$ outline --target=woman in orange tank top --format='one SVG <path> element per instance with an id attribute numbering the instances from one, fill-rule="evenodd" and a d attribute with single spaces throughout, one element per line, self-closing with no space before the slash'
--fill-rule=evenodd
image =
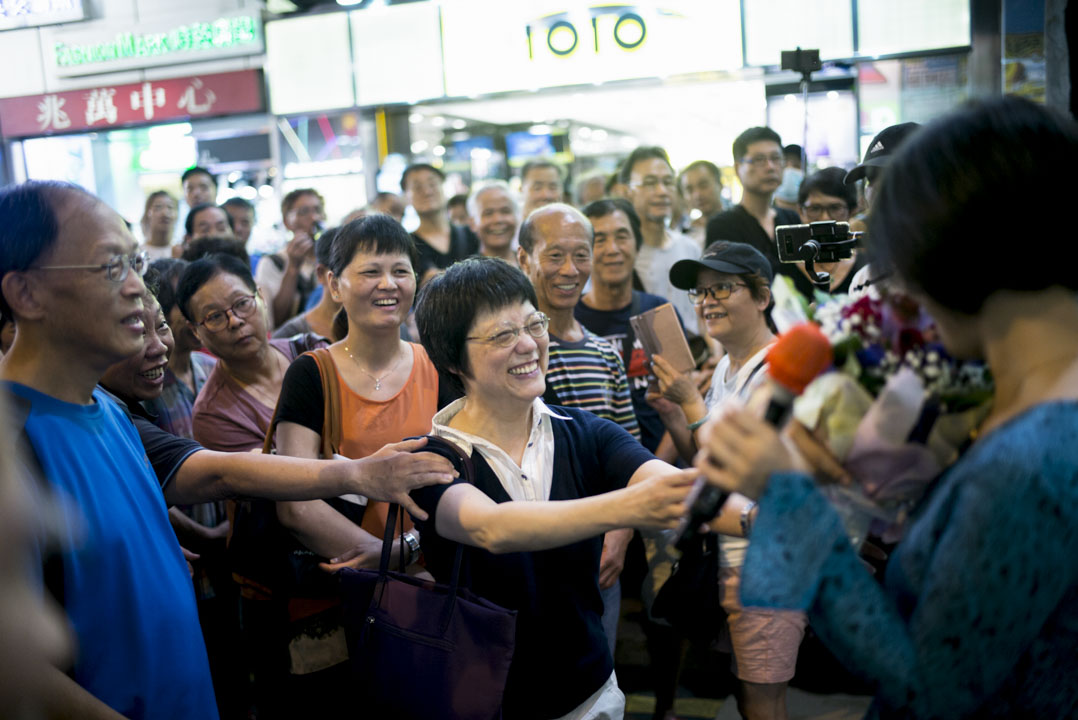
<path id="1" fill-rule="evenodd" d="M 422 346 L 400 340 L 400 329 L 411 308 L 416 290 L 413 240 L 397 222 L 387 216 L 373 215 L 342 226 L 333 241 L 328 289 L 347 313 L 348 335 L 328 348 L 332 361 L 328 370 L 337 374 L 341 404 L 339 453 L 350 458 L 368 457 L 387 444 L 428 433 L 438 405 L 438 375 Z M 358 513 L 343 514 L 323 501 L 278 502 L 278 518 L 306 548 L 325 558 L 360 555 L 362 566 L 377 567 L 385 525 L 386 505 L 372 502 L 362 512 L 362 527 L 353 522 Z M 289 369 L 283 382 L 276 437 L 278 453 L 301 457 L 318 457 L 323 427 L 324 400 L 318 365 L 312 356 L 302 356 Z M 406 561 L 414 562 L 418 555 L 418 536 L 408 523 L 405 535 Z M 366 500 L 353 496 L 348 498 L 361 504 Z M 399 544 L 394 542 L 394 554 L 399 553 Z"/>

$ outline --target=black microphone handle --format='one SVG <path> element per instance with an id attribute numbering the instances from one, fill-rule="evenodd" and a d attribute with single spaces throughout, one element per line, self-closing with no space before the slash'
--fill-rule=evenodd
<path id="1" fill-rule="evenodd" d="M 683 554 L 703 535 L 700 529 L 717 515 L 729 497 L 729 493 L 714 485 L 706 483 L 701 489 L 692 505 L 684 525 L 675 543 L 675 547 Z"/>
<path id="2" fill-rule="evenodd" d="M 714 485 L 706 484 L 700 491 L 692 505 L 687 518 L 675 542 L 675 547 L 683 553 L 701 536 L 701 527 L 712 520 L 718 515 L 730 494 Z M 791 416 L 795 395 L 782 385 L 772 382 L 773 392 L 764 415 L 764 420 L 773 427 L 781 428 Z"/>

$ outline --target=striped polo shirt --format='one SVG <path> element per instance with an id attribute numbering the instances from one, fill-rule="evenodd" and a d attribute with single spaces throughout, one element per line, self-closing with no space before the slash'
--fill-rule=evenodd
<path id="1" fill-rule="evenodd" d="M 570 343 L 549 334 L 549 361 L 546 379 L 548 390 L 556 396 L 558 405 L 579 408 L 617 423 L 639 441 L 640 433 L 622 360 L 619 355 L 607 341 L 582 327 L 584 339 Z"/>

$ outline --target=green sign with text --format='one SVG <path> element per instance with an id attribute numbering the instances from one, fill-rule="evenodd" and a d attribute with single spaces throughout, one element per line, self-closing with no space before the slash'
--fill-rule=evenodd
<path id="1" fill-rule="evenodd" d="M 193 22 L 156 31 L 142 32 L 121 32 L 108 39 L 84 41 L 84 36 L 75 36 L 54 42 L 53 49 L 58 75 L 71 75 L 176 62 L 200 60 L 220 56 L 257 53 L 263 51 L 262 21 L 257 15 L 241 15 L 204 22 Z"/>

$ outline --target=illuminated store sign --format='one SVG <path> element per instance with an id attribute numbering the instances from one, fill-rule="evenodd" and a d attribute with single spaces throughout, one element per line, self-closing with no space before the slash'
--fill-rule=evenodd
<path id="1" fill-rule="evenodd" d="M 143 25 L 133 32 L 127 28 L 110 31 L 84 30 L 55 35 L 50 48 L 58 76 L 75 76 L 160 65 L 200 61 L 224 57 L 262 53 L 264 45 L 260 15 L 248 13 L 221 17 L 213 20 L 182 23 L 159 23 Z"/>
<path id="2" fill-rule="evenodd" d="M 257 69 L 234 72 L 93 88 L 40 95 L 0 99 L 0 131 L 6 137 L 22 137 L 53 134 L 59 132 L 91 131 L 136 124 L 145 124 L 182 119 L 254 112 L 264 110 L 261 74 Z"/>
<path id="3" fill-rule="evenodd" d="M 24 27 L 30 27 L 79 21 L 86 19 L 83 0 L 2 0 L 0 4 L 0 30 L 5 30 Z"/>
<path id="4" fill-rule="evenodd" d="M 446 91 L 449 96 L 466 96 L 510 91 L 735 69 L 742 66 L 740 3 L 736 0 L 675 0 L 606 5 L 595 2 L 574 3 L 562 0 L 510 4 L 499 0 L 456 0 L 442 5 L 443 50 Z"/>

